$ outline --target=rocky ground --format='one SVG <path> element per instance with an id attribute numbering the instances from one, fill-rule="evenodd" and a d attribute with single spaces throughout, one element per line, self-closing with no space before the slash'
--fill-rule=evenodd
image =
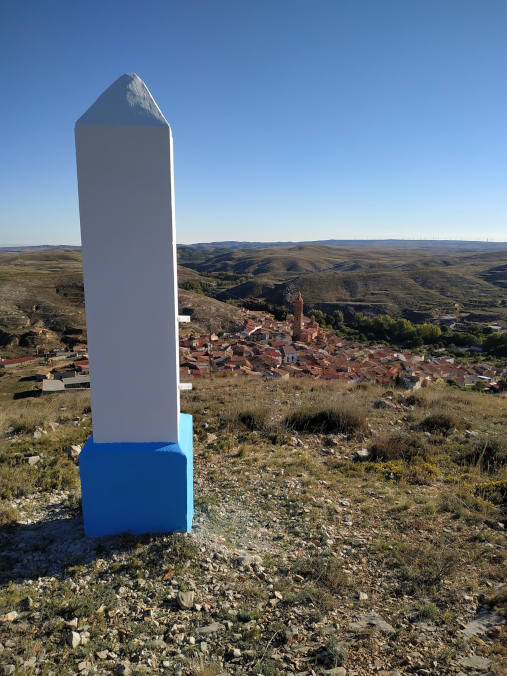
<path id="1" fill-rule="evenodd" d="M 318 386 L 209 383 L 185 395 L 183 405 L 195 418 L 195 518 L 192 533 L 160 536 L 120 536 L 93 539 L 84 537 L 78 494 L 75 490 L 79 445 L 89 432 L 89 411 L 81 400 L 44 412 L 54 420 L 18 431 L 6 418 L 2 460 L 23 471 L 29 491 L 23 492 L 19 473 L 0 476 L 14 488 L 4 493 L 3 527 L 0 531 L 0 663 L 5 674 L 61 674 L 153 673 L 205 675 L 230 674 L 324 674 L 365 676 L 371 674 L 505 674 L 505 539 L 501 507 L 477 495 L 476 487 L 503 481 L 480 467 L 453 463 L 452 455 L 506 429 L 505 403 L 477 393 L 472 402 L 486 402 L 490 419 L 455 393 L 448 412 L 463 411 L 446 433 L 421 431 L 421 424 L 433 410 L 442 410 L 442 392 L 421 395 L 423 403 L 372 388 L 347 394 Z M 322 432 L 295 430 L 281 424 L 281 413 L 300 399 L 309 407 L 324 399 L 350 402 L 359 413 L 357 430 Z M 423 459 L 376 459 L 383 433 L 404 428 L 432 450 Z M 59 485 L 54 475 L 58 467 L 65 467 Z M 49 449 L 60 453 L 58 464 Z"/>

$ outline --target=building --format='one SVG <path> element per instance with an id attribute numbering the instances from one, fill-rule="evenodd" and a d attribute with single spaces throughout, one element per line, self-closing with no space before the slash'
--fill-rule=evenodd
<path id="1" fill-rule="evenodd" d="M 323 333 L 319 326 L 314 317 L 309 318 L 304 316 L 303 311 L 304 302 L 300 292 L 293 303 L 293 313 L 294 317 L 293 326 L 293 341 L 298 341 L 309 345 Z"/>
<path id="2" fill-rule="evenodd" d="M 32 356 L 22 357 L 13 359 L 3 360 L 0 363 L 0 365 L 7 369 L 15 368 L 19 366 L 25 365 L 32 362 L 36 360 L 36 357 Z"/>
<path id="3" fill-rule="evenodd" d="M 63 381 L 59 380 L 53 380 L 45 379 L 42 383 L 42 394 L 51 394 L 57 392 L 65 392 L 65 385 Z"/>
<path id="4" fill-rule="evenodd" d="M 289 364 L 296 363 L 298 360 L 298 355 L 296 349 L 291 345 L 283 345 L 281 349 L 283 355 L 283 359 L 284 363 Z"/>
<path id="5" fill-rule="evenodd" d="M 300 340 L 304 326 L 303 305 L 303 299 L 300 292 L 294 302 L 293 307 L 294 320 L 293 327 L 293 336 L 294 340 Z"/>

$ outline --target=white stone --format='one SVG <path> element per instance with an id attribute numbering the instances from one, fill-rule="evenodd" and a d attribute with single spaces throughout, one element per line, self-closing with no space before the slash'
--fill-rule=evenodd
<path id="1" fill-rule="evenodd" d="M 0 617 L 0 621 L 5 622 L 11 622 L 15 621 L 18 617 L 19 615 L 17 611 L 13 610 Z"/>
<path id="2" fill-rule="evenodd" d="M 71 445 L 69 446 L 65 449 L 68 456 L 70 460 L 74 461 L 77 465 L 82 448 L 81 445 Z"/>
<path id="3" fill-rule="evenodd" d="M 112 84 L 77 122 L 75 130 L 83 261 L 91 384 L 94 437 L 96 443 L 121 442 L 178 442 L 179 390 L 177 296 L 172 137 L 170 128 L 146 86 L 136 74 L 126 74 Z"/>
<path id="4" fill-rule="evenodd" d="M 192 609 L 194 602 L 195 596 L 195 592 L 191 591 L 181 591 L 183 592 L 178 592 L 177 597 L 177 603 L 181 609 Z"/>
<path id="5" fill-rule="evenodd" d="M 67 637 L 67 642 L 70 647 L 74 649 L 78 647 L 79 646 L 81 642 L 81 638 L 79 633 L 74 631 L 72 631 Z"/>
<path id="6" fill-rule="evenodd" d="M 369 450 L 367 448 L 363 448 L 356 451 L 356 456 L 358 460 L 366 460 L 369 458 L 370 454 Z"/>

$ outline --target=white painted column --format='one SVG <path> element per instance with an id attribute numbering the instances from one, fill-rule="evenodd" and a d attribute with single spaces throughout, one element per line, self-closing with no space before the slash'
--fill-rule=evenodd
<path id="1" fill-rule="evenodd" d="M 176 253 L 174 209 L 173 154 L 171 129 L 143 81 L 136 74 L 125 74 L 109 87 L 77 122 L 75 129 L 83 260 L 91 385 L 94 443 L 178 442 L 179 414 L 179 378 Z"/>

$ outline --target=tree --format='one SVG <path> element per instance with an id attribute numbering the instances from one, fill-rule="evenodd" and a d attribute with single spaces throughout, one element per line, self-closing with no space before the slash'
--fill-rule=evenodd
<path id="1" fill-rule="evenodd" d="M 342 311 L 338 310 L 334 310 L 330 323 L 335 329 L 339 330 L 343 328 L 344 320 L 344 316 Z"/>
<path id="2" fill-rule="evenodd" d="M 418 334 L 421 338 L 425 344 L 432 344 L 438 341 L 441 337 L 442 333 L 441 329 L 437 326 L 433 324 L 429 323 L 424 323 L 417 326 L 416 329 Z"/>
<path id="3" fill-rule="evenodd" d="M 486 337 L 484 341 L 484 349 L 490 354 L 494 356 L 501 357 L 507 357 L 507 333 L 503 333 L 495 332 Z"/>
<path id="4" fill-rule="evenodd" d="M 309 313 L 310 316 L 313 316 L 318 324 L 323 327 L 327 325 L 326 316 L 321 310 L 316 309 L 312 309 Z"/>

